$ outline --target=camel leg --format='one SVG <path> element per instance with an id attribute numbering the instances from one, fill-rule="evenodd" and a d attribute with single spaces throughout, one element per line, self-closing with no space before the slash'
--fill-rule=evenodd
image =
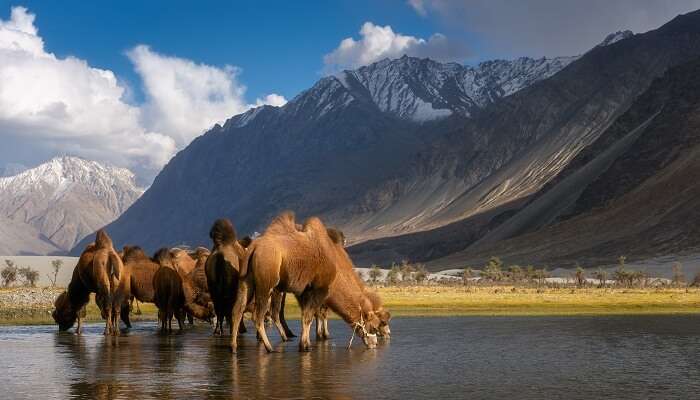
<path id="1" fill-rule="evenodd" d="M 112 309 L 108 302 L 106 298 L 103 304 L 104 314 L 105 322 L 106 320 L 104 335 L 107 336 L 111 334 L 112 313 Z"/>
<path id="2" fill-rule="evenodd" d="M 81 320 L 82 320 L 80 316 L 80 312 L 79 311 L 77 319 L 77 323 L 76 334 L 80 335 L 82 331 Z"/>
<path id="3" fill-rule="evenodd" d="M 243 334 L 247 333 L 247 329 L 243 320 L 241 320 L 238 330 L 238 334 Z"/>
<path id="4" fill-rule="evenodd" d="M 291 331 L 291 330 L 287 324 L 284 313 L 285 311 L 286 296 L 286 292 L 283 292 L 282 295 L 281 305 L 279 314 L 279 318 L 282 325 L 285 331 L 285 335 L 289 338 L 292 338 L 297 336 Z"/>
<path id="5" fill-rule="evenodd" d="M 187 317 L 188 323 L 190 326 L 194 325 L 193 315 L 189 313 L 187 313 Z"/>
<path id="6" fill-rule="evenodd" d="M 309 351 L 311 347 L 310 334 L 311 325 L 315 314 L 328 296 L 328 289 L 311 289 L 303 292 L 298 298 L 302 310 L 302 334 L 299 345 L 300 351 Z"/>
<path id="7" fill-rule="evenodd" d="M 184 327 L 184 321 L 186 316 L 184 311 L 182 310 L 178 310 L 177 312 L 176 310 L 175 316 L 177 320 L 178 324 L 179 332 L 182 332 Z"/>
<path id="8" fill-rule="evenodd" d="M 285 342 L 290 340 L 286 335 L 285 329 L 281 322 L 280 317 L 280 312 L 282 305 L 282 293 L 276 290 L 274 290 L 272 295 L 272 299 L 270 313 L 272 319 L 279 333 L 281 338 Z"/>
<path id="9" fill-rule="evenodd" d="M 273 350 L 269 340 L 266 334 L 265 323 L 265 317 L 269 307 L 270 301 L 271 291 L 256 291 L 255 296 L 256 305 L 254 313 L 254 320 L 255 326 L 260 338 L 264 345 L 268 353 L 273 352 Z"/>
<path id="10" fill-rule="evenodd" d="M 323 319 L 323 336 L 324 340 L 326 340 L 330 338 L 330 336 L 328 326 L 328 321 L 327 312 L 326 310 L 326 314 Z"/>
<path id="11" fill-rule="evenodd" d="M 115 336 L 120 336 L 120 330 L 119 325 L 121 310 L 121 305 L 113 305 L 112 324 L 112 326 L 113 332 L 111 333 Z"/>
<path id="12" fill-rule="evenodd" d="M 233 325 L 238 326 L 242 323 L 243 315 L 245 311 L 246 306 L 251 296 L 252 287 L 251 287 L 249 282 L 245 281 L 239 283 L 236 301 L 235 301 L 233 309 Z M 237 351 L 237 341 L 238 335 L 231 335 L 230 349 L 233 354 Z"/>
<path id="13" fill-rule="evenodd" d="M 319 322 L 317 319 L 317 325 L 320 321 L 321 324 L 321 340 L 325 340 L 329 339 L 328 320 L 328 307 L 324 304 L 320 306 L 317 314 L 321 317 Z M 316 328 L 318 329 L 318 324 Z"/>
<path id="14" fill-rule="evenodd" d="M 219 336 L 222 334 L 223 324 L 223 318 L 220 312 L 216 312 L 216 322 L 213 334 L 215 336 Z"/>
<path id="15" fill-rule="evenodd" d="M 124 323 L 127 329 L 131 329 L 130 315 L 130 307 L 128 303 L 126 303 L 122 306 L 121 311 L 121 319 Z"/>
<path id="16" fill-rule="evenodd" d="M 231 309 L 231 313 L 226 316 L 226 320 L 228 325 L 229 325 L 229 335 L 233 336 L 234 334 L 234 325 L 232 321 L 233 319 L 232 313 L 233 315 L 233 309 Z"/>

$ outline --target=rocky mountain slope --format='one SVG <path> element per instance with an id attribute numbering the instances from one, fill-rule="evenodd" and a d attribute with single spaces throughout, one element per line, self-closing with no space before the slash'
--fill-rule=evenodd
<path id="1" fill-rule="evenodd" d="M 700 56 L 700 12 L 677 17 L 659 29 L 638 35 L 618 34 L 545 79 L 501 79 L 502 75 L 525 77 L 529 74 L 493 74 L 486 82 L 506 82 L 492 90 L 467 90 L 467 68 L 404 57 L 324 78 L 283 107 L 261 107 L 235 117 L 195 140 L 163 169 L 148 192 L 108 228 L 118 243 L 133 242 L 154 250 L 161 245 L 206 243 L 209 226 L 216 217 L 230 216 L 243 234 L 262 229 L 273 215 L 284 209 L 294 209 L 301 217 L 316 214 L 345 231 L 353 246 L 350 250 L 359 263 L 446 259 L 490 235 L 532 201 L 593 143 L 645 92 L 653 80 L 672 68 Z M 585 179 L 594 179 L 626 147 L 621 145 L 602 160 Z M 515 224 L 494 243 L 527 232 L 530 226 Z M 488 63 L 476 68 L 486 72 Z"/>
<path id="2" fill-rule="evenodd" d="M 103 165 L 99 163 L 74 157 L 60 157 L 13 176 L 0 179 L 0 254 L 8 255 L 61 253 L 71 249 L 78 241 L 116 218 L 134 202 L 142 193 L 142 189 L 135 186 L 133 174 L 129 170 Z"/>
<path id="3" fill-rule="evenodd" d="M 501 254 L 513 262 L 551 262 L 561 264 L 572 264 L 578 261 L 585 265 L 594 266 L 598 263 L 608 263 L 623 254 L 631 260 L 649 258 L 661 255 L 697 251 L 700 246 L 700 228 L 696 225 L 700 214 L 700 188 L 697 184 L 700 172 L 700 58 L 671 69 L 654 83 L 609 129 L 575 158 L 563 172 L 509 220 L 465 250 L 436 261 L 443 266 L 483 261 L 487 254 Z"/>

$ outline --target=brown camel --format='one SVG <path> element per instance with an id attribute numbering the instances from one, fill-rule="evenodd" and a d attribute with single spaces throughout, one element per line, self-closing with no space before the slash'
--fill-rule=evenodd
<path id="1" fill-rule="evenodd" d="M 235 336 L 232 328 L 240 324 L 240 319 L 235 326 L 232 322 L 232 313 L 237 291 L 239 284 L 239 276 L 244 275 L 242 269 L 247 251 L 236 239 L 236 232 L 229 219 L 220 219 L 215 222 L 210 231 L 210 236 L 213 242 L 213 249 L 206 262 L 205 269 L 207 284 L 217 318 L 214 334 L 219 335 L 223 334 L 223 324 L 224 320 L 228 321 L 231 336 Z"/>
<path id="2" fill-rule="evenodd" d="M 364 320 L 374 320 L 375 315 L 379 320 L 376 332 L 379 336 L 389 337 L 390 331 L 388 323 L 391 317 L 390 313 L 384 309 L 380 296 L 376 292 L 369 289 L 354 271 L 352 263 L 344 248 L 346 242 L 345 237 L 342 231 L 332 228 L 328 228 L 327 232 L 332 241 L 336 246 L 340 258 L 347 258 L 348 262 L 338 263 L 338 274 L 330 289 L 329 299 L 321 306 L 315 315 L 316 325 L 316 336 L 317 340 L 325 340 L 329 338 L 328 321 L 328 311 L 329 303 L 341 304 L 347 302 L 345 298 L 340 298 L 340 296 L 346 297 L 345 292 L 338 292 L 338 285 L 343 284 L 348 290 L 357 291 L 362 291 L 363 295 L 356 297 L 356 301 L 363 304 L 367 304 L 365 300 L 369 300 L 371 305 L 369 310 L 364 310 L 368 314 L 363 316 Z M 285 327 L 287 323 L 283 321 L 284 299 L 282 299 L 280 317 Z M 353 281 L 356 287 L 348 283 L 345 281 Z M 344 318 L 347 322 L 352 323 L 348 319 Z M 374 315 L 369 314 L 370 309 Z M 275 300 L 273 297 L 273 305 Z"/>
<path id="3" fill-rule="evenodd" d="M 95 243 L 88 245 L 81 255 L 75 268 L 66 295 L 56 301 L 56 310 L 51 314 L 59 326 L 59 330 L 64 331 L 70 328 L 79 318 L 80 312 L 89 301 L 89 293 L 96 293 L 96 302 L 106 320 L 105 335 L 119 335 L 119 329 L 118 324 L 121 307 L 124 301 L 124 296 L 128 297 L 130 282 L 121 260 L 114 248 L 111 240 L 104 230 L 99 230 L 96 235 Z"/>
<path id="4" fill-rule="evenodd" d="M 336 264 L 344 261 L 339 258 L 323 223 L 317 218 L 309 218 L 300 230 L 296 228 L 293 213 L 284 213 L 273 220 L 263 235 L 254 241 L 248 251 L 248 257 L 241 267 L 241 277 L 245 278 L 240 284 L 234 308 L 234 325 L 239 324 L 246 306 L 253 298 L 256 304 L 253 320 L 258 333 L 268 352 L 273 350 L 265 331 L 264 319 L 270 305 L 270 299 L 274 289 L 293 293 L 299 302 L 302 313 L 302 330 L 299 347 L 300 351 L 308 351 L 310 347 L 309 331 L 314 314 L 326 299 L 331 285 L 336 276 Z M 288 340 L 279 319 L 279 309 L 277 305 L 271 312 L 273 320 L 283 340 Z M 231 341 L 231 349 L 234 353 L 237 348 L 237 338 L 232 334 Z"/>
<path id="5" fill-rule="evenodd" d="M 176 317 L 180 330 L 182 330 L 184 317 L 188 313 L 199 319 L 208 320 L 213 316 L 213 307 L 196 303 L 196 294 L 191 281 L 175 268 L 170 251 L 164 248 L 158 251 L 154 257 L 158 262 L 160 266 L 153 277 L 154 301 L 159 310 L 159 318 L 162 333 L 168 333 L 172 331 L 172 318 Z"/>
<path id="6" fill-rule="evenodd" d="M 155 273 L 159 267 L 159 264 L 145 254 L 141 248 L 137 246 L 124 246 L 121 257 L 126 271 L 130 273 L 130 292 L 129 301 L 122 305 L 121 314 L 121 318 L 127 327 L 131 327 L 129 316 L 131 305 L 135 299 L 143 303 L 154 303 L 154 297 L 153 278 Z"/>

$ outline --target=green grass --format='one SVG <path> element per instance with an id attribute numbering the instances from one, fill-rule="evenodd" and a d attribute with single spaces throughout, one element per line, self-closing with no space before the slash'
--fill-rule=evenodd
<path id="1" fill-rule="evenodd" d="M 505 286 L 481 287 L 455 287 L 428 286 L 424 287 L 394 287 L 377 289 L 393 317 L 510 316 L 535 316 L 618 315 L 671 314 L 700 314 L 700 289 L 693 288 L 687 289 L 605 289 L 587 288 L 583 289 L 557 288 L 542 289 Z M 0 324 L 53 324 L 50 314 L 51 305 L 41 305 L 27 310 L 8 307 L 0 308 Z M 157 310 L 153 304 L 140 304 L 141 315 L 132 314 L 132 320 L 157 320 Z M 299 307 L 292 297 L 288 297 L 286 316 L 289 320 L 300 318 Z M 87 321 L 101 321 L 99 311 L 92 301 L 87 308 Z"/>

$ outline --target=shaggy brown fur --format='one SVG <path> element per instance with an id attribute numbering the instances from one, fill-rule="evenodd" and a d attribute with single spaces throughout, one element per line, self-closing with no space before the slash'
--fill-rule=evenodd
<path id="1" fill-rule="evenodd" d="M 228 321 L 231 336 L 235 336 L 232 328 L 239 325 L 240 321 L 235 326 L 232 322 L 232 313 L 240 278 L 245 272 L 244 262 L 246 251 L 236 239 L 236 233 L 231 222 L 226 219 L 220 219 L 215 222 L 210 231 L 210 237 L 214 244 L 212 252 L 207 259 L 205 267 L 205 273 L 207 280 L 207 284 L 217 318 L 214 334 L 219 335 L 223 333 L 223 324 L 224 320 Z"/>
<path id="2" fill-rule="evenodd" d="M 89 293 L 96 293 L 96 302 L 106 320 L 105 335 L 119 335 L 118 323 L 122 304 L 129 297 L 130 281 L 119 256 L 115 250 L 111 240 L 104 230 L 99 230 L 96 235 L 95 243 L 88 245 L 79 259 L 67 291 L 67 300 L 57 301 L 53 316 L 58 325 L 60 330 L 67 330 L 75 323 L 81 310 L 89 300 Z"/>
<path id="3" fill-rule="evenodd" d="M 131 327 L 129 316 L 132 304 L 135 299 L 143 303 L 154 303 L 154 298 L 153 277 L 160 265 L 145 254 L 141 248 L 137 246 L 124 246 L 122 253 L 122 259 L 125 271 L 128 271 L 130 278 L 130 293 L 129 300 L 122 305 L 121 314 L 122 320 L 127 327 Z"/>
<path id="4" fill-rule="evenodd" d="M 350 301 L 364 304 L 362 320 L 367 321 L 366 328 L 371 333 L 376 333 L 382 336 L 388 337 L 390 333 L 388 323 L 391 317 L 388 311 L 384 310 L 381 299 L 377 293 L 369 289 L 354 271 L 352 262 L 344 249 L 345 243 L 345 237 L 342 231 L 330 228 L 326 231 L 334 244 L 339 257 L 347 261 L 338 264 L 338 274 L 331 287 L 329 297 L 315 315 L 317 340 L 325 340 L 329 338 L 328 321 L 328 308 L 330 303 L 334 303 L 334 308 L 348 309 Z M 359 314 L 359 308 L 357 313 L 351 312 L 339 313 L 345 321 L 351 323 L 358 317 L 351 314 Z M 282 311 L 285 305 L 282 301 Z M 349 295 L 352 291 L 355 295 Z M 280 318 L 284 318 L 282 313 Z M 339 288 L 340 284 L 344 287 Z"/>
<path id="5" fill-rule="evenodd" d="M 171 254 L 168 249 L 161 249 L 154 257 L 160 265 L 153 278 L 154 296 L 154 301 L 159 310 L 159 320 L 161 324 L 161 333 L 167 333 L 172 331 L 172 318 L 175 317 L 178 322 L 180 330 L 182 330 L 185 314 L 188 313 L 200 319 L 206 320 L 211 318 L 213 314 L 213 309 L 207 307 L 197 303 L 195 291 L 191 281 L 175 268 Z"/>
<path id="6" fill-rule="evenodd" d="M 182 275 L 186 275 L 193 271 L 196 265 L 196 259 L 191 255 L 187 251 L 179 249 L 171 249 L 171 255 L 172 261 L 175 267 L 179 270 Z"/>
<path id="7" fill-rule="evenodd" d="M 254 322 L 259 335 L 269 353 L 273 350 L 265 331 L 264 320 L 273 290 L 277 289 L 281 292 L 291 292 L 296 296 L 302 310 L 302 330 L 299 350 L 307 352 L 310 348 L 309 331 L 314 314 L 325 300 L 336 275 L 336 264 L 343 261 L 338 258 L 333 244 L 322 222 L 317 218 L 310 218 L 299 231 L 291 213 L 284 213 L 278 217 L 269 225 L 264 234 L 255 240 L 250 248 L 247 263 L 250 269 L 250 274 L 240 274 L 246 279 L 240 284 L 234 310 L 234 326 L 240 323 L 246 305 L 254 298 L 256 305 L 254 315 Z M 279 309 L 272 308 L 271 314 L 283 340 L 287 339 L 279 319 Z M 237 347 L 237 337 L 232 335 L 231 350 L 235 352 Z"/>

